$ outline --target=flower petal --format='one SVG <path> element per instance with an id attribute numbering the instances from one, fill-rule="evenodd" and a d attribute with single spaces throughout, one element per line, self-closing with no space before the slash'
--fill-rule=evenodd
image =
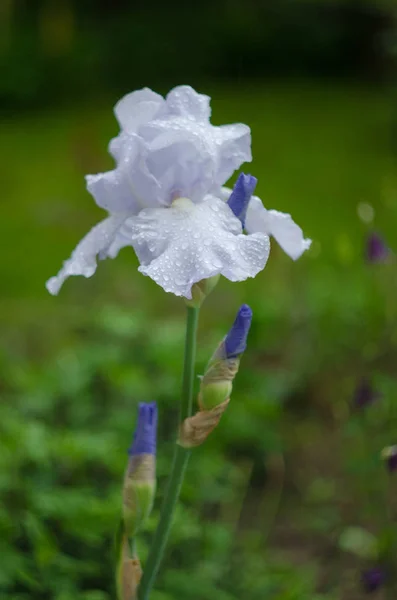
<path id="1" fill-rule="evenodd" d="M 141 264 L 139 271 L 149 276 L 165 290 L 179 296 L 191 297 L 191 288 L 194 283 L 221 273 L 232 281 L 242 281 L 257 274 L 265 266 L 269 253 L 270 246 L 268 237 L 260 233 L 248 236 L 243 234 L 241 224 L 226 204 L 218 198 L 208 195 L 200 204 L 194 204 L 186 199 L 178 199 L 169 209 L 148 209 L 127 220 L 123 228 L 126 237 L 130 238 Z M 128 226 L 129 234 L 125 231 Z"/>
<path id="2" fill-rule="evenodd" d="M 213 127 L 214 132 L 215 143 L 218 149 L 219 159 L 217 171 L 215 178 L 215 186 L 223 186 L 224 184 L 243 163 L 252 161 L 250 128 L 246 125 L 238 123 L 236 124 Z"/>
<path id="3" fill-rule="evenodd" d="M 258 197 L 253 196 L 248 207 L 245 225 L 247 233 L 261 232 L 273 236 L 285 252 L 294 260 L 298 259 L 311 245 L 311 239 L 304 239 L 302 229 L 294 222 L 289 214 L 284 213 L 274 210 L 266 210 Z"/>
<path id="4" fill-rule="evenodd" d="M 94 175 L 87 175 L 86 178 L 87 189 L 93 197 L 98 205 L 108 211 L 114 213 L 129 211 L 134 213 L 139 211 L 141 208 L 139 200 L 134 193 L 130 185 L 126 174 L 121 168 L 111 171 Z"/>
<path id="5" fill-rule="evenodd" d="M 201 132 L 202 126 L 196 124 L 192 121 L 175 117 L 172 121 L 156 121 L 145 127 L 145 139 L 138 138 L 138 143 L 140 147 L 138 158 L 133 160 L 133 143 L 129 134 L 121 134 L 110 143 L 110 150 L 122 168 L 126 171 L 130 185 L 134 189 L 134 193 L 141 198 L 141 208 L 163 205 L 169 205 L 174 197 L 187 197 L 198 203 L 213 186 L 217 157 L 216 149 Z"/>
<path id="6" fill-rule="evenodd" d="M 209 96 L 196 92 L 193 88 L 187 85 L 178 86 L 169 92 L 166 98 L 167 107 L 170 114 L 180 116 L 193 118 L 199 121 L 204 121 L 208 122 L 211 114 L 210 101 L 211 100 Z"/>
<path id="7" fill-rule="evenodd" d="M 47 289 L 51 294 L 56 295 L 59 291 L 63 283 L 69 276 L 76 275 L 82 275 L 88 278 L 92 276 L 96 269 L 97 265 L 96 258 L 98 254 L 100 259 L 109 257 L 108 250 L 114 240 L 118 230 L 126 219 L 126 215 L 118 215 L 109 217 L 96 225 L 91 230 L 79 243 L 68 260 L 65 261 L 62 268 L 57 275 L 49 279 L 46 284 Z"/>
<path id="8" fill-rule="evenodd" d="M 165 102 L 164 98 L 160 95 L 147 88 L 146 88 L 127 94 L 115 105 L 114 112 L 122 130 L 128 133 L 136 133 L 139 127 L 155 118 L 160 112 L 163 107 L 164 109 Z"/>
<path id="9" fill-rule="evenodd" d="M 118 175 L 118 181 L 119 187 L 112 190 L 113 200 L 109 197 L 107 208 L 112 212 L 117 212 L 117 206 L 125 206 L 124 210 L 135 213 L 144 208 L 166 205 L 170 203 L 169 194 L 169 188 L 164 184 L 153 166 L 159 166 L 161 175 L 161 158 L 155 157 L 148 143 L 135 134 L 122 133 L 110 142 L 109 149 L 117 161 L 118 165 L 115 171 Z M 128 190 L 131 197 L 130 204 L 124 203 L 121 197 L 118 203 L 115 198 L 116 194 L 128 196 Z M 171 161 L 171 157 L 166 153 L 165 160 Z M 172 163 L 173 168 L 178 168 L 178 163 Z M 98 198 L 95 196 L 98 204 Z M 186 153 L 182 153 L 184 157 Z"/>

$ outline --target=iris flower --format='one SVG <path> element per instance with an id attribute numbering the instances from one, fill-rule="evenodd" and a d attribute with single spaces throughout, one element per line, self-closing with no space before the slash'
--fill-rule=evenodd
<path id="1" fill-rule="evenodd" d="M 232 281 L 242 281 L 259 273 L 265 267 L 270 251 L 269 235 L 273 235 L 288 254 L 295 260 L 311 243 L 303 239 L 302 230 L 294 223 L 289 215 L 265 210 L 259 198 L 251 196 L 252 186 L 245 187 L 238 183 L 234 206 L 230 201 L 231 191 L 222 186 L 243 163 L 252 160 L 250 128 L 243 124 L 213 126 L 210 122 L 210 97 L 198 93 L 188 86 L 179 86 L 170 91 L 165 98 L 147 88 L 126 95 L 115 105 L 115 114 L 121 129 L 120 134 L 110 142 L 109 150 L 116 162 L 114 170 L 86 177 L 87 188 L 97 204 L 110 215 L 95 226 L 77 246 L 58 274 L 46 283 L 51 294 L 57 294 L 64 281 L 71 275 L 92 276 L 97 266 L 97 259 L 114 258 L 123 247 L 133 246 L 140 262 L 139 271 L 150 277 L 166 291 L 190 299 L 192 284 L 220 274 Z M 239 201 L 245 204 L 240 215 Z"/>

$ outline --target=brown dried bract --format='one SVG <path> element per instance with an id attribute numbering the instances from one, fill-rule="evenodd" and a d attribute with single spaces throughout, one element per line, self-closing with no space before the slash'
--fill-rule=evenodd
<path id="1" fill-rule="evenodd" d="M 123 600 L 137 600 L 137 590 L 143 573 L 140 562 L 138 558 L 131 558 L 129 559 L 124 559 L 123 563 L 122 576 L 122 596 Z"/>
<path id="2" fill-rule="evenodd" d="M 218 424 L 230 401 L 230 397 L 221 404 L 210 410 L 201 410 L 193 416 L 186 419 L 182 424 L 180 430 L 178 442 L 182 447 L 189 448 L 199 446 L 206 440 L 208 436 Z"/>

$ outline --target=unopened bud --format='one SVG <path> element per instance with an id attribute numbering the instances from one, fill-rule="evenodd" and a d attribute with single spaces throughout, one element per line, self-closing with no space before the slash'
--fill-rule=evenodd
<path id="1" fill-rule="evenodd" d="M 240 357 L 246 348 L 246 342 L 252 319 L 252 309 L 247 305 L 242 305 L 239 310 L 233 325 L 228 333 L 217 349 L 209 362 L 201 382 L 199 400 L 200 408 L 209 410 L 221 404 L 230 397 L 232 391 L 233 381 L 238 371 L 240 361 Z"/>
<path id="2" fill-rule="evenodd" d="M 138 421 L 132 444 L 128 452 L 129 458 L 124 480 L 123 495 L 123 518 L 125 530 L 128 536 L 134 537 L 150 514 L 154 500 L 156 485 L 156 460 L 155 455 L 156 449 L 157 409 L 156 402 L 150 403 L 140 403 L 138 410 Z"/>
<path id="3" fill-rule="evenodd" d="M 246 215 L 249 203 L 255 189 L 257 183 L 257 179 L 254 176 L 241 173 L 240 174 L 234 186 L 227 203 L 233 213 L 241 222 L 244 228 Z"/>

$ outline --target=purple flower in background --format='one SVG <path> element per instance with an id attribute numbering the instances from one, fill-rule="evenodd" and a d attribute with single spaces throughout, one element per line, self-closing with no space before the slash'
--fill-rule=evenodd
<path id="1" fill-rule="evenodd" d="M 240 308 L 233 325 L 229 331 L 224 341 L 224 346 L 226 358 L 233 358 L 239 356 L 245 351 L 247 338 L 251 324 L 252 318 L 252 310 L 248 305 L 244 304 Z"/>
<path id="2" fill-rule="evenodd" d="M 379 234 L 372 232 L 368 237 L 366 243 L 366 257 L 368 262 L 373 264 L 385 262 L 387 261 L 390 255 L 390 251 L 383 239 Z"/>
<path id="3" fill-rule="evenodd" d="M 157 405 L 155 401 L 150 403 L 139 403 L 138 408 L 138 418 L 133 440 L 133 441 L 127 453 L 131 456 L 146 454 L 156 455 L 157 411 Z"/>
<path id="4" fill-rule="evenodd" d="M 363 571 L 361 578 L 364 590 L 368 593 L 376 592 L 384 583 L 385 579 L 385 574 L 384 570 L 380 567 L 373 567 L 373 568 Z"/>
<path id="5" fill-rule="evenodd" d="M 371 383 L 367 378 L 363 377 L 356 387 L 353 398 L 353 403 L 354 407 L 361 409 L 373 403 L 381 397 L 380 393 L 374 389 Z"/>
<path id="6" fill-rule="evenodd" d="M 381 454 L 382 458 L 386 463 L 388 469 L 391 473 L 397 470 L 397 445 L 395 445 L 384 448 Z"/>

